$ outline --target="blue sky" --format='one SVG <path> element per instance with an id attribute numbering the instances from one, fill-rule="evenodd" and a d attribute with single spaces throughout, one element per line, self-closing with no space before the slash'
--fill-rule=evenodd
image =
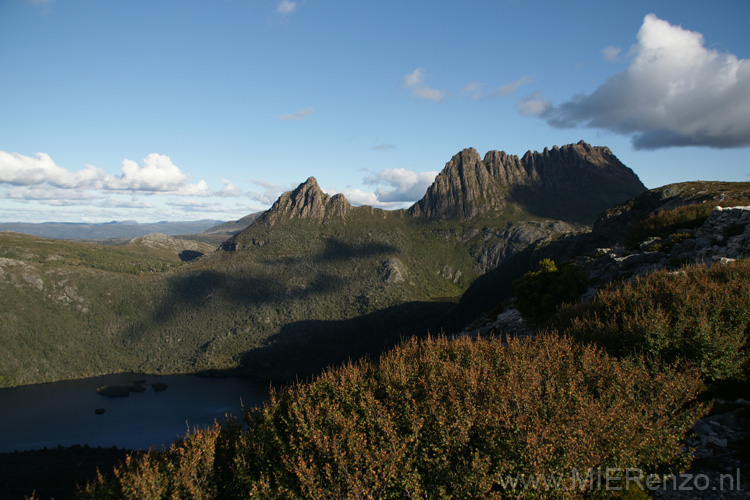
<path id="1" fill-rule="evenodd" d="M 462 1 L 184 0 L 0 0 L 0 221 L 70 221 L 235 219 L 270 206 L 277 196 L 313 175 L 328 193 L 343 192 L 352 202 L 394 208 L 415 202 L 453 154 L 467 147 L 517 154 L 580 141 L 607 146 L 650 187 L 687 180 L 750 181 L 750 37 L 747 33 L 750 1 L 586 1 L 466 0 Z"/>

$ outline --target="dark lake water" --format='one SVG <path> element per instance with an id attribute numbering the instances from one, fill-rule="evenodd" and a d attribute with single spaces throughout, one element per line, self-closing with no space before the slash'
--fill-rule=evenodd
<path id="1" fill-rule="evenodd" d="M 269 387 L 238 378 L 206 378 L 188 375 L 152 376 L 136 374 L 117 374 L 78 380 L 0 389 L 0 452 L 36 449 L 75 445 L 82 445 L 139 449 L 169 445 L 175 437 L 184 435 L 189 427 L 209 426 L 217 419 L 222 420 L 226 413 L 240 417 L 242 405 L 249 408 L 266 401 Z M 132 393 L 127 397 L 113 398 L 97 394 L 97 388 L 106 385 L 128 385 L 138 380 L 146 380 L 146 392 Z M 167 390 L 155 393 L 150 383 L 167 383 Z M 99 415 L 94 412 L 99 407 L 106 411 Z"/>

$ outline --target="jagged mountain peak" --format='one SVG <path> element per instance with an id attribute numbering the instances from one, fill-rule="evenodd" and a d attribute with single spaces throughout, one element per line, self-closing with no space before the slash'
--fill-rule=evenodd
<path id="1" fill-rule="evenodd" d="M 325 193 L 319 186 L 316 178 L 312 176 L 293 190 L 283 193 L 268 211 L 259 218 L 257 222 L 272 225 L 277 221 L 281 219 L 300 218 L 321 220 L 327 217 L 336 216 L 345 216 L 352 207 L 343 194 L 337 194 L 332 197 Z"/>
<path id="2" fill-rule="evenodd" d="M 409 209 L 410 215 L 441 219 L 450 218 L 469 219 L 481 215 L 496 216 L 514 206 L 534 215 L 577 222 L 592 223 L 601 211 L 647 190 L 634 172 L 619 161 L 608 148 L 593 146 L 581 141 L 575 144 L 543 149 L 542 153 L 529 151 L 520 158 L 501 151 L 488 151 L 483 160 L 475 148 L 467 148 L 453 156 L 422 199 Z"/>

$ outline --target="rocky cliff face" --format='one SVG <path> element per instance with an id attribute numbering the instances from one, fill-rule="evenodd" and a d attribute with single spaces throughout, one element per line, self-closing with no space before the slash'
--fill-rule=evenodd
<path id="1" fill-rule="evenodd" d="M 352 208 L 350 204 L 342 194 L 338 194 L 331 197 L 322 191 L 314 177 L 310 177 L 303 183 L 298 186 L 295 190 L 282 194 L 269 210 L 259 217 L 258 223 L 272 225 L 281 220 L 293 218 L 314 219 L 323 219 L 327 217 L 340 216 L 345 217 Z"/>
<path id="2" fill-rule="evenodd" d="M 640 194 L 647 190 L 633 171 L 621 163 L 608 148 L 591 146 L 582 141 L 579 143 L 532 153 L 528 152 L 522 157 L 495 151 L 488 152 L 483 160 L 474 148 L 465 149 L 451 159 L 422 199 L 409 209 L 409 215 L 440 219 L 451 218 L 469 219 L 482 215 L 495 215 L 518 207 L 533 215 L 574 222 L 592 223 L 603 210 Z"/>

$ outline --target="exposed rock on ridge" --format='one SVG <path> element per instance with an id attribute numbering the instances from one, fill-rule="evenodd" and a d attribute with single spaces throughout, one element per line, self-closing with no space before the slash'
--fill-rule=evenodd
<path id="1" fill-rule="evenodd" d="M 293 191 L 283 193 L 270 209 L 259 217 L 258 222 L 273 225 L 277 220 L 294 218 L 311 219 L 323 219 L 327 217 L 340 216 L 345 217 L 352 208 L 350 204 L 342 194 L 337 194 L 332 197 L 322 191 L 314 177 L 310 177 Z"/>
<path id="2" fill-rule="evenodd" d="M 600 212 L 620 202 L 641 194 L 647 190 L 633 171 L 621 163 L 608 148 L 591 146 L 583 141 L 576 144 L 546 149 L 541 153 L 528 151 L 522 158 L 497 151 L 488 151 L 483 160 L 475 149 L 468 148 L 455 155 L 446 165 L 422 199 L 409 209 L 409 215 L 441 219 L 457 217 L 465 220 L 481 215 L 494 215 L 518 207 L 538 216 L 569 221 L 591 223 Z"/>

